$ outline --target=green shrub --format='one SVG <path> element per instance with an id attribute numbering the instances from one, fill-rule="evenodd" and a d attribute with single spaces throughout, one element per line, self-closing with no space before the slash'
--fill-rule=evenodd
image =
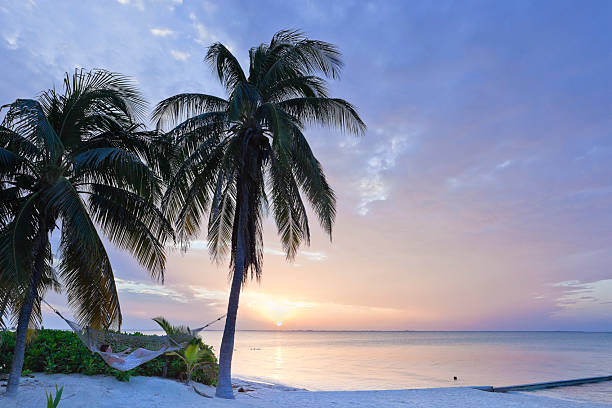
<path id="1" fill-rule="evenodd" d="M 113 376 L 121 381 L 129 381 L 130 376 L 164 376 L 174 378 L 185 380 L 186 376 L 184 364 L 179 357 L 167 354 L 158 357 L 134 369 L 124 372 L 119 371 L 106 365 L 99 355 L 89 351 L 72 331 L 52 330 L 41 328 L 36 337 L 26 348 L 23 368 L 32 372 L 59 373 L 81 373 L 87 375 L 106 375 Z M 216 378 L 218 370 L 217 361 L 211 346 L 205 345 L 199 339 L 195 341 L 200 344 L 205 351 L 203 360 L 215 364 L 204 365 L 193 373 L 192 380 L 198 382 L 209 385 L 216 385 Z M 15 332 L 3 331 L 0 334 L 2 338 L 0 344 L 0 373 L 9 373 L 15 341 Z M 133 335 L 143 335 L 138 332 Z"/>

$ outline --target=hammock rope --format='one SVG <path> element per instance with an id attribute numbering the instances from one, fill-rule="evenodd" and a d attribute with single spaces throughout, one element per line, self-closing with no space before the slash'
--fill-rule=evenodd
<path id="1" fill-rule="evenodd" d="M 187 346 L 190 341 L 196 337 L 199 332 L 225 317 L 224 315 L 199 328 L 183 333 L 162 336 L 156 335 L 129 335 L 96 329 L 89 326 L 82 326 L 77 323 L 66 318 L 56 309 L 43 299 L 40 299 L 69 325 L 84 345 L 92 352 L 99 354 L 108 365 L 121 371 L 127 371 L 147 362 L 165 353 L 179 350 Z"/>

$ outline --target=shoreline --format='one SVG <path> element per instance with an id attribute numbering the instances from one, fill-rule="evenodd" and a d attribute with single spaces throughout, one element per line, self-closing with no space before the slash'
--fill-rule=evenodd
<path id="1" fill-rule="evenodd" d="M 45 391 L 55 391 L 55 384 L 65 389 L 59 407 L 66 408 L 119 407 L 142 408 L 175 406 L 183 408 L 200 407 L 251 407 L 255 408 L 292 407 L 317 407 L 333 406 L 337 408 L 396 406 L 422 408 L 488 407 L 511 408 L 611 408 L 612 404 L 582 402 L 525 393 L 493 393 L 466 387 L 349 391 L 311 391 L 268 382 L 262 382 L 239 378 L 234 379 L 235 390 L 241 387 L 247 392 L 235 392 L 236 400 L 225 400 L 200 396 L 189 387 L 175 380 L 157 377 L 133 376 L 128 383 L 117 381 L 114 377 L 98 376 L 87 376 L 80 374 L 54 374 L 34 373 L 32 378 L 24 376 L 17 399 L 12 399 L 0 394 L 0 405 L 5 408 L 45 407 Z M 213 397 L 215 388 L 195 383 L 197 390 Z"/>

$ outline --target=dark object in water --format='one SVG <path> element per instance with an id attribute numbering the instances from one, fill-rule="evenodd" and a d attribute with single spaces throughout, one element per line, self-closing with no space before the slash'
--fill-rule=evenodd
<path id="1" fill-rule="evenodd" d="M 245 392 L 245 389 L 242 387 L 241 387 L 236 391 L 241 392 Z"/>
<path id="2" fill-rule="evenodd" d="M 457 379 L 457 376 L 454 376 L 453 379 L 455 381 L 457 381 L 458 377 Z"/>

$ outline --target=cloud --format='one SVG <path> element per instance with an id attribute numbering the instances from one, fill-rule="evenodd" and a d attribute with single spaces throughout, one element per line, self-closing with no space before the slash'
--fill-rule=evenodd
<path id="1" fill-rule="evenodd" d="M 190 53 L 186 52 L 182 52 L 174 49 L 170 51 L 171 54 L 176 60 L 183 61 L 183 62 L 188 60 L 190 56 Z"/>
<path id="2" fill-rule="evenodd" d="M 358 184 L 360 199 L 357 209 L 358 213 L 363 216 L 367 215 L 370 210 L 370 204 L 377 201 L 386 201 L 390 191 L 390 187 L 384 178 L 384 173 L 396 166 L 397 159 L 410 145 L 409 140 L 409 136 L 405 134 L 397 134 L 388 139 L 384 140 L 378 144 L 373 155 L 367 160 L 366 169 L 366 175 L 362 177 Z M 375 137 L 384 135 L 384 129 L 377 129 Z"/>
<path id="3" fill-rule="evenodd" d="M 582 282 L 579 280 L 572 280 L 564 281 L 553 284 L 554 287 L 559 287 L 564 289 L 563 293 L 557 300 L 558 311 L 554 312 L 553 316 L 558 317 L 577 317 L 587 315 L 591 318 L 601 317 L 602 318 L 609 318 L 610 314 L 610 309 L 608 305 L 612 302 L 612 279 L 607 279 L 591 282 Z"/>
<path id="4" fill-rule="evenodd" d="M 207 250 L 208 248 L 208 241 L 206 240 L 190 240 L 189 243 L 188 247 L 189 249 L 200 250 Z M 180 249 L 180 246 L 175 246 L 173 243 L 169 242 L 165 244 L 167 248 L 176 249 L 176 250 Z"/>
<path id="5" fill-rule="evenodd" d="M 12 34 L 4 34 L 3 37 L 7 44 L 7 48 L 13 50 L 19 48 L 18 40 L 20 35 L 16 32 Z"/>
<path id="6" fill-rule="evenodd" d="M 298 256 L 302 256 L 309 260 L 316 261 L 322 261 L 326 259 L 327 259 L 327 255 L 325 253 L 321 252 L 303 251 L 299 251 L 299 252 Z"/>
<path id="7" fill-rule="evenodd" d="M 153 28 L 149 30 L 154 36 L 165 37 L 166 37 L 174 33 L 174 31 L 170 29 L 166 28 Z"/>
<path id="8" fill-rule="evenodd" d="M 144 4 L 144 0 L 117 0 L 117 2 L 123 5 L 132 5 L 141 11 L 144 11 L 145 7 Z"/>
<path id="9" fill-rule="evenodd" d="M 197 286 L 189 286 L 189 290 L 192 297 L 196 299 L 219 300 L 225 300 L 227 297 L 227 293 L 222 291 L 209 290 L 203 287 Z"/>
<path id="10" fill-rule="evenodd" d="M 161 298 L 167 298 L 180 303 L 188 303 L 197 300 L 225 300 L 227 297 L 227 292 L 221 291 L 211 290 L 201 286 L 193 285 L 169 284 L 163 285 L 133 280 L 128 280 L 116 278 L 117 291 L 139 295 L 157 296 Z"/>
<path id="11" fill-rule="evenodd" d="M 152 284 L 129 280 L 125 280 L 120 278 L 115 278 L 116 285 L 118 292 L 126 292 L 139 295 L 150 295 L 170 298 L 174 301 L 181 303 L 187 303 L 188 299 L 180 292 L 169 287 L 155 284 Z"/>
<path id="12" fill-rule="evenodd" d="M 191 12 L 189 15 L 190 20 L 191 20 L 193 25 L 197 32 L 196 42 L 207 45 L 217 40 L 216 36 L 211 32 L 202 24 L 198 18 L 195 13 Z"/>
<path id="13" fill-rule="evenodd" d="M 505 160 L 505 161 L 501 163 L 496 166 L 496 169 L 500 169 L 498 170 L 504 169 L 512 164 L 512 161 L 510 160 Z"/>
<path id="14" fill-rule="evenodd" d="M 308 260 L 315 261 L 322 261 L 327 259 L 327 255 L 323 252 L 311 251 L 305 251 L 299 250 L 296 258 L 303 257 Z M 280 256 L 284 257 L 286 256 L 286 252 L 278 249 L 270 248 L 264 248 L 264 253 L 276 256 Z"/>
<path id="15" fill-rule="evenodd" d="M 494 185 L 499 182 L 501 176 L 501 172 L 511 166 L 515 162 L 512 160 L 505 160 L 500 163 L 493 166 L 490 163 L 486 164 L 477 164 L 469 167 L 460 174 L 446 179 L 446 186 L 452 190 L 457 190 L 461 188 L 481 188 L 488 185 Z"/>

